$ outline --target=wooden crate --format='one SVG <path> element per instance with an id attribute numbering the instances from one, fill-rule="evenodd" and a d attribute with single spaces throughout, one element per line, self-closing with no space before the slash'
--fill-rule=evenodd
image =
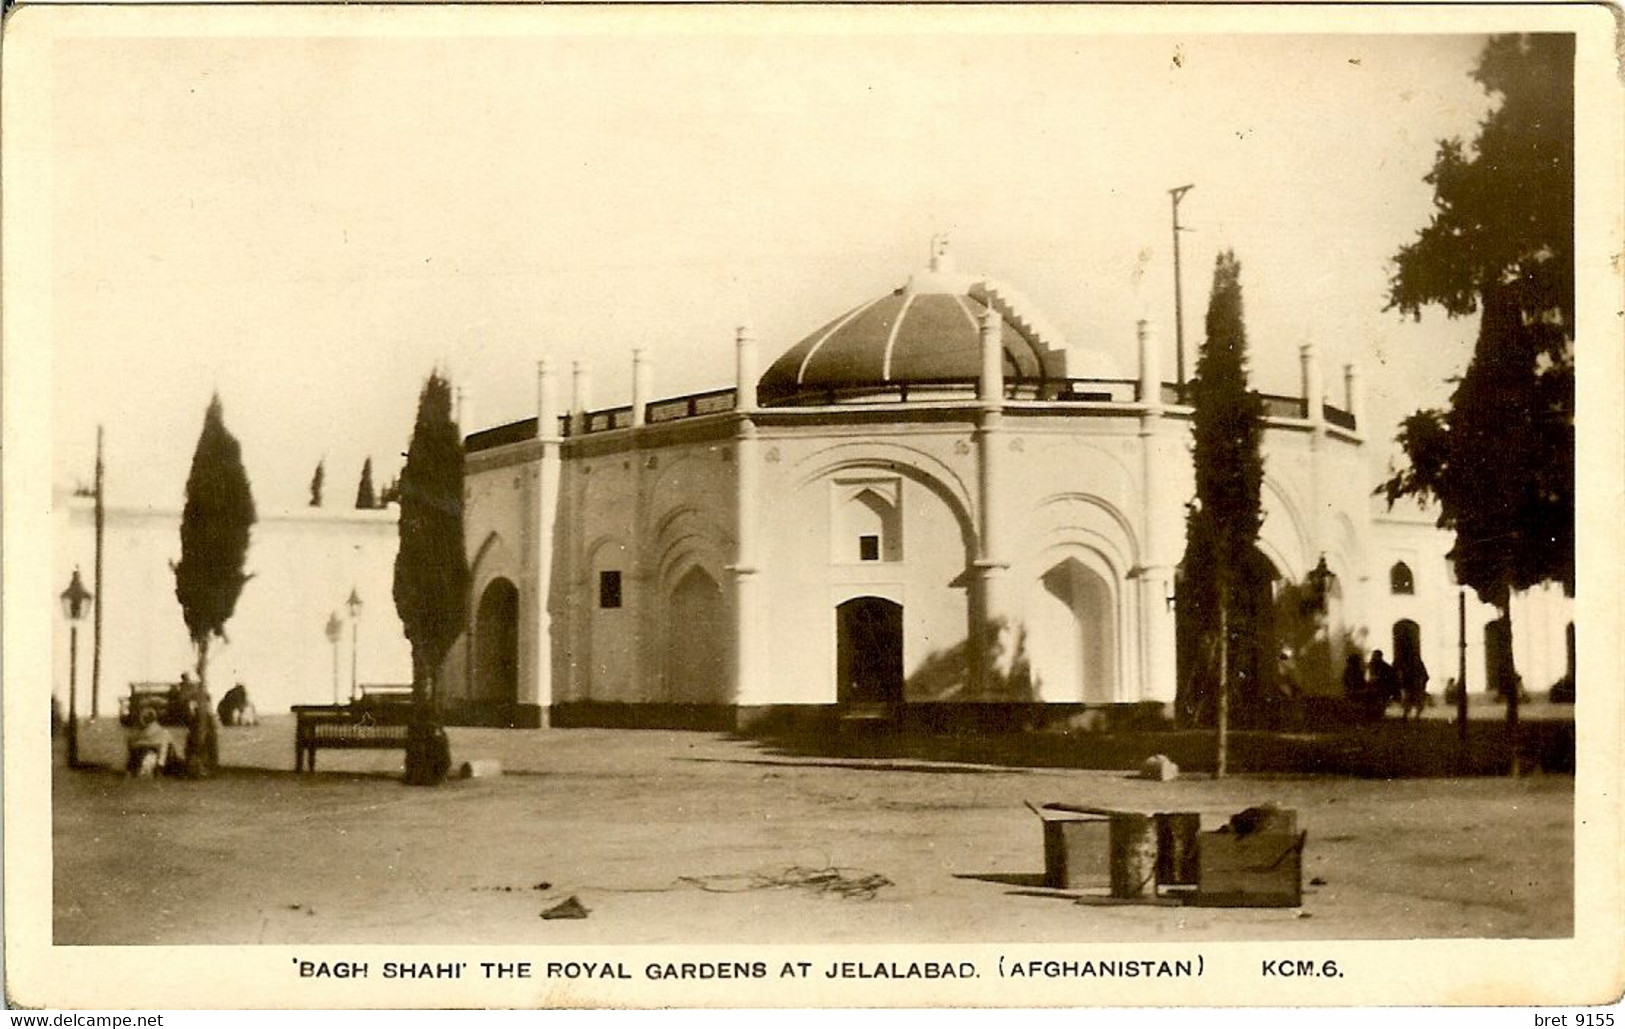
<path id="1" fill-rule="evenodd" d="M 1042 816 L 1045 868 L 1044 883 L 1048 888 L 1068 890 L 1106 888 L 1110 885 L 1110 822 L 1106 817 L 1052 812 L 1044 812 Z"/>
<path id="2" fill-rule="evenodd" d="M 1298 907 L 1302 901 L 1302 855 L 1307 833 L 1267 831 L 1241 835 L 1227 831 L 1200 833 L 1198 850 L 1199 886 L 1191 902 L 1203 906 L 1252 907 Z"/>

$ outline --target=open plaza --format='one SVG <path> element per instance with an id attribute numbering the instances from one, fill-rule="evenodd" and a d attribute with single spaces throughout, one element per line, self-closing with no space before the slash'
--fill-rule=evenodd
<path id="1" fill-rule="evenodd" d="M 1532 768 L 1523 778 L 1418 776 L 1404 779 L 1250 771 L 1247 761 L 1287 753 L 1292 738 L 1237 736 L 1233 760 L 1242 774 L 1220 781 L 1199 770 L 1164 783 L 1137 779 L 1131 755 L 1149 747 L 1194 755 L 1211 746 L 1211 733 L 1128 734 L 1082 742 L 1065 734 L 753 740 L 719 732 L 449 729 L 454 762 L 497 761 L 502 772 L 423 791 L 400 784 L 400 751 L 322 752 L 318 772 L 293 772 L 293 719 L 282 715 L 221 733 L 222 772 L 208 781 L 123 776 L 123 733 L 113 719 L 84 726 L 80 757 L 98 767 L 55 770 L 53 933 L 57 945 L 323 943 L 540 944 L 1030 942 L 1568 937 L 1574 930 L 1575 777 Z M 1102 892 L 1045 889 L 1041 824 L 1025 802 L 1198 811 L 1207 830 L 1247 806 L 1272 803 L 1295 810 L 1306 837 L 1301 908 L 1238 909 L 1110 903 Z M 1335 740 L 1300 739 L 1346 771 L 1360 754 L 1450 753 L 1456 730 L 1439 712 L 1419 724 L 1381 723 Z M 1570 708 L 1529 707 L 1525 749 L 1562 748 Z M 1499 724 L 1489 707 L 1472 727 L 1480 762 L 1493 761 Z M 544 920 L 542 913 L 574 896 L 587 917 Z"/>

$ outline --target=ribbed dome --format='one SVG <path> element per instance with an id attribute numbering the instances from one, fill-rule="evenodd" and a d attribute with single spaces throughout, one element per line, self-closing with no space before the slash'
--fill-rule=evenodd
<path id="1" fill-rule="evenodd" d="M 758 392 L 763 404 L 788 402 L 800 395 L 815 395 L 837 389 L 928 382 L 932 380 L 975 381 L 981 370 L 980 318 L 989 307 L 1001 315 L 1005 375 L 1029 379 L 1060 379 L 1066 377 L 1065 345 L 1034 310 L 1011 291 L 988 280 L 953 272 L 944 240 L 934 240 L 930 267 L 914 275 L 905 286 L 852 308 L 791 347 L 770 366 L 759 382 Z"/>

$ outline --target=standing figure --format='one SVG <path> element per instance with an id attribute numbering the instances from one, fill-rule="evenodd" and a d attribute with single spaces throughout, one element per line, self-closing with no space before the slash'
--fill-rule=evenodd
<path id="1" fill-rule="evenodd" d="M 1426 690 L 1429 674 L 1419 655 L 1408 651 L 1401 654 L 1395 670 L 1401 695 L 1402 721 L 1408 720 L 1413 710 L 1419 722 L 1426 702 Z"/>
<path id="2" fill-rule="evenodd" d="M 1399 681 L 1395 668 L 1385 660 L 1381 650 L 1374 650 L 1368 667 L 1367 700 L 1369 717 L 1373 720 L 1380 719 L 1388 705 L 1399 698 Z"/>
<path id="3" fill-rule="evenodd" d="M 1343 698 L 1352 709 L 1362 712 L 1366 710 L 1366 672 L 1362 656 L 1356 649 L 1346 655 L 1342 678 Z"/>

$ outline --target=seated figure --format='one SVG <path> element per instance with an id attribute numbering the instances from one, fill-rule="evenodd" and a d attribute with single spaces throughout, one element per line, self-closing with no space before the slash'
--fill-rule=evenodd
<path id="1" fill-rule="evenodd" d="M 137 723 L 130 731 L 127 738 L 127 773 L 133 776 L 149 777 L 166 769 L 175 757 L 175 748 L 169 733 L 159 722 L 157 711 L 151 707 L 141 707 Z"/>
<path id="2" fill-rule="evenodd" d="M 221 724 L 228 726 L 250 726 L 257 725 L 257 714 L 242 683 L 238 682 L 224 695 L 216 708 Z"/>

